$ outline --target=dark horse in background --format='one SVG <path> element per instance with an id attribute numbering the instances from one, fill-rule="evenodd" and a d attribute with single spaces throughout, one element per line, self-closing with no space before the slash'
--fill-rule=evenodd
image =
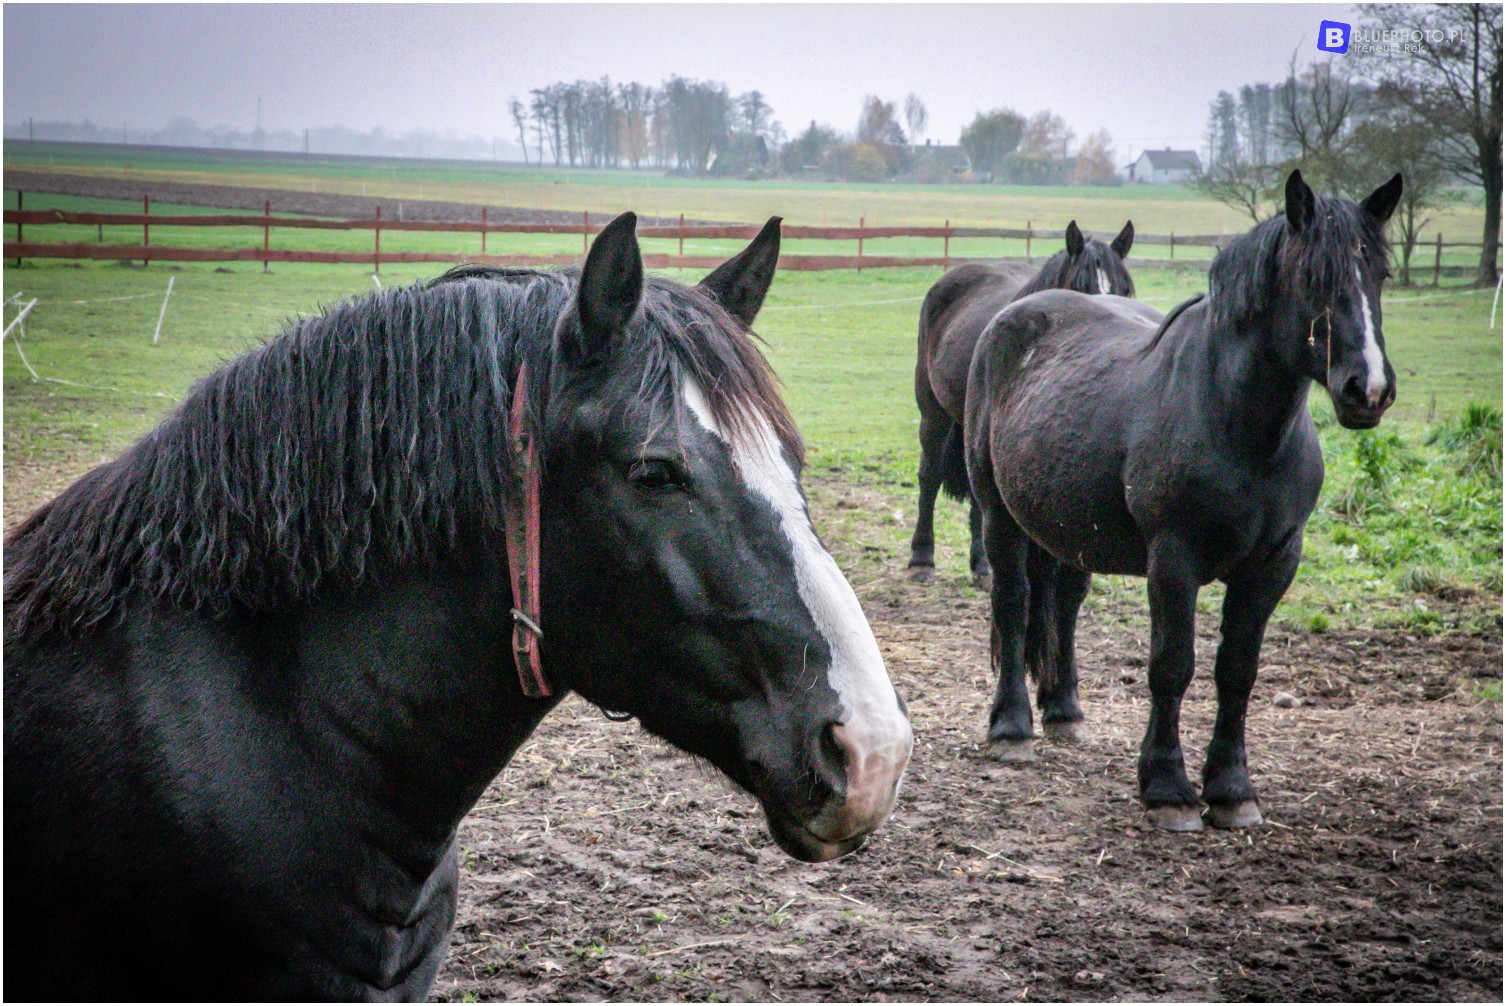
<path id="1" fill-rule="evenodd" d="M 423 999 L 447 950 L 457 900 L 456 825 L 565 691 L 638 717 L 647 730 L 709 761 L 760 800 L 777 843 L 800 860 L 823 861 L 856 849 L 891 810 L 912 743 L 908 721 L 854 593 L 814 533 L 799 486 L 802 444 L 749 328 L 776 269 L 779 221 L 695 288 L 645 276 L 630 213 L 604 228 L 580 271 L 459 269 L 426 286 L 382 292 L 305 321 L 200 383 L 173 416 L 114 461 L 87 474 L 16 530 L 5 551 L 5 985 L 12 998 Z M 514 602 L 503 532 L 511 472 L 508 413 L 527 365 L 526 423 L 540 450 L 542 668 L 553 697 L 525 696 L 511 647 Z"/>
<path id="2" fill-rule="evenodd" d="M 967 462 L 983 517 L 984 542 L 994 571 L 992 653 L 1000 676 L 987 736 L 1002 751 L 1028 749 L 1033 732 L 1025 676 L 1026 613 L 1034 614 L 1026 548 L 1034 542 L 1060 563 L 1055 590 L 1054 631 L 1059 659 L 1040 678 L 1038 700 L 1044 722 L 1079 721 L 1072 633 L 1091 571 L 1145 576 L 1151 612 L 1150 721 L 1139 756 L 1139 789 L 1151 821 L 1170 830 L 1198 830 L 1200 797 L 1214 826 L 1241 827 L 1262 821 L 1246 764 L 1245 717 L 1267 619 L 1297 572 L 1305 524 L 1324 480 L 1321 447 L 1306 401 L 1310 381 L 1324 385 L 1342 426 L 1374 428 L 1395 398 L 1396 388 L 1381 332 L 1381 288 L 1388 274 L 1384 226 L 1401 197 L 1399 174 L 1360 203 L 1315 195 L 1296 171 L 1286 184 L 1285 211 L 1222 249 L 1209 272 L 1209 292 L 1165 315 L 1132 301 L 1050 290 L 1015 302 L 990 325 L 976 348 L 967 397 Z M 1214 666 L 1218 711 L 1198 791 L 1187 779 L 1179 738 L 1179 704 L 1194 672 L 1194 614 L 1198 589 L 1216 578 L 1227 584 L 1220 641 Z"/>
<path id="3" fill-rule="evenodd" d="M 963 447 L 963 420 L 968 370 L 978 338 L 996 314 L 1012 301 L 1044 289 L 1065 288 L 1088 294 L 1106 293 L 1134 297 L 1134 285 L 1124 263 L 1134 240 L 1133 224 L 1129 221 L 1110 244 L 1084 236 L 1074 219 L 1065 230 L 1066 248 L 1052 256 L 1037 273 L 1024 263 L 966 263 L 946 273 L 927 293 L 920 314 L 914 392 L 920 413 L 919 503 L 908 566 L 915 581 L 928 582 L 934 577 L 934 508 L 940 489 L 959 501 L 968 500 L 971 539 L 970 566 L 975 585 L 986 590 L 990 573 L 981 543 L 979 513 L 968 487 Z"/>

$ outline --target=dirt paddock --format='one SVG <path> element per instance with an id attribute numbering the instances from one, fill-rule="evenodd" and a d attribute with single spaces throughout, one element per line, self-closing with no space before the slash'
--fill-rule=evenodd
<path id="1" fill-rule="evenodd" d="M 1501 634 L 1432 640 L 1373 633 L 1269 633 L 1251 715 L 1251 768 L 1268 823 L 1249 831 L 1172 835 L 1145 828 L 1135 796 L 1135 761 L 1146 712 L 1144 617 L 1120 602 L 1085 611 L 1079 647 L 1091 740 L 1072 748 L 1037 741 L 1038 761 L 1022 768 L 988 761 L 980 741 L 990 697 L 984 601 L 951 582 L 914 586 L 898 572 L 858 587 L 897 685 L 909 703 L 918 743 L 897 813 L 863 851 L 831 865 L 799 865 L 774 847 L 754 803 L 681 754 L 572 697 L 545 723 L 463 825 L 462 905 L 453 948 L 434 993 L 442 999 L 847 1000 L 1209 999 L 1366 1000 L 1500 999 L 1502 984 L 1502 735 L 1498 705 L 1478 697 L 1482 685 L 1501 674 Z M 1198 769 L 1214 711 L 1207 667 L 1216 641 L 1216 619 L 1199 618 L 1199 671 L 1182 717 L 1190 771 Z M 1299 698 L 1291 708 L 1271 702 L 1278 690 Z"/>
<path id="2" fill-rule="evenodd" d="M 1104 599 L 1084 611 L 1079 653 L 1091 739 L 1073 748 L 1038 741 L 1036 763 L 1009 767 L 987 760 L 980 740 L 992 688 L 986 653 L 986 601 L 947 576 L 921 587 L 886 565 L 883 575 L 853 578 L 916 729 L 916 750 L 895 816 L 864 850 L 830 865 L 800 865 L 773 846 L 756 805 L 703 765 L 572 697 L 548 719 L 464 822 L 461 906 L 452 949 L 433 993 L 441 1000 L 911 1000 L 1190 999 L 1365 1000 L 1500 999 L 1502 988 L 1502 734 L 1499 704 L 1479 697 L 1503 666 L 1500 630 L 1428 640 L 1381 632 L 1269 633 L 1251 711 L 1250 759 L 1267 823 L 1250 831 L 1170 835 L 1145 828 L 1134 791 L 1136 753 L 1146 714 L 1144 609 Z M 1195 774 L 1213 717 L 1210 663 L 1217 622 L 1199 616 L 1199 669 L 1183 714 L 1184 750 Z M 9 466 L 5 524 L 11 526 L 85 467 Z M 1278 690 L 1298 697 L 1291 708 L 1272 703 Z"/>

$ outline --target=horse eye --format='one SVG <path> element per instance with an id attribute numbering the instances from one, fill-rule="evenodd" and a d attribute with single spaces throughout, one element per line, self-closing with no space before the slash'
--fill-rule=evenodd
<path id="1" fill-rule="evenodd" d="M 686 486 L 686 481 L 682 472 L 670 461 L 658 459 L 642 459 L 637 461 L 629 468 L 628 477 L 637 487 L 650 491 L 683 490 Z"/>

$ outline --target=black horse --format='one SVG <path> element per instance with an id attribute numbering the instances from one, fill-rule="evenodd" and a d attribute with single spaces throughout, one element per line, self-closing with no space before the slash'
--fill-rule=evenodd
<path id="1" fill-rule="evenodd" d="M 16 530 L 5 552 L 5 980 L 11 998 L 415 999 L 424 997 L 446 952 L 457 900 L 456 824 L 564 691 L 638 717 L 646 729 L 711 762 L 761 801 L 775 841 L 796 858 L 820 862 L 856 849 L 891 810 L 911 746 L 910 727 L 854 593 L 814 534 L 798 483 L 802 444 L 750 330 L 778 261 L 778 220 L 695 289 L 644 275 L 631 213 L 605 227 L 580 271 L 456 270 L 427 286 L 384 291 L 304 322 L 201 382 L 174 415 L 123 454 L 80 479 Z M 513 594 L 506 545 L 528 484 L 520 458 L 538 466 L 539 616 Z M 542 681 L 530 688 L 528 659 L 514 660 L 513 619 L 542 622 Z M 511 439 L 508 411 L 528 388 L 517 421 L 538 446 L 532 458 Z"/>
<path id="2" fill-rule="evenodd" d="M 992 652 L 1000 676 L 987 736 L 1000 755 L 1028 753 L 1033 733 L 1025 682 L 1027 612 L 1035 615 L 1026 546 L 1035 542 L 1057 561 L 1054 609 L 1047 614 L 1056 660 L 1044 662 L 1037 697 L 1045 724 L 1079 722 L 1072 634 L 1091 571 L 1146 576 L 1152 620 L 1149 674 L 1152 713 L 1139 760 L 1139 788 L 1152 822 L 1172 830 L 1198 830 L 1199 791 L 1188 782 L 1179 741 L 1179 703 L 1194 671 L 1194 612 L 1198 588 L 1217 578 L 1227 584 L 1221 642 L 1214 665 L 1219 710 L 1203 771 L 1202 798 L 1216 827 L 1246 826 L 1262 820 L 1246 766 L 1244 723 L 1266 622 L 1297 571 L 1305 523 L 1314 508 L 1323 479 L 1322 454 L 1307 403 L 1309 382 L 1322 382 L 1344 427 L 1373 428 L 1395 398 L 1395 378 L 1381 338 L 1380 288 L 1388 273 L 1384 226 L 1398 202 L 1403 182 L 1399 174 L 1360 203 L 1315 195 L 1295 171 L 1287 181 L 1285 213 L 1256 227 L 1219 253 L 1209 273 L 1209 292 L 1165 316 L 1133 301 L 1050 290 L 1016 302 L 998 316 L 979 341 L 967 391 L 967 463 L 982 512 L 985 548 L 994 570 Z"/>
<path id="3" fill-rule="evenodd" d="M 1089 294 L 1108 293 L 1133 297 L 1135 287 L 1123 263 L 1134 241 L 1133 223 L 1129 221 L 1111 244 L 1085 237 L 1074 220 L 1066 227 L 1066 248 L 1052 256 L 1035 275 L 1022 263 L 967 263 L 948 272 L 928 290 L 920 314 L 914 389 L 920 416 L 919 502 L 908 567 L 916 582 L 930 582 L 934 575 L 934 508 L 939 489 L 959 501 L 968 500 L 971 538 L 970 565 L 976 587 L 987 590 L 989 571 L 980 536 L 979 511 L 969 492 L 963 447 L 963 419 L 968 370 L 978 338 L 995 315 L 1012 301 L 1041 290 L 1063 288 Z"/>

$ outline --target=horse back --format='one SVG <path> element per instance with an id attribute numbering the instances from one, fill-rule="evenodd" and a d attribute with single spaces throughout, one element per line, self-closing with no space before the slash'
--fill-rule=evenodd
<path id="1" fill-rule="evenodd" d="M 1112 296 L 1049 289 L 1021 299 L 999 313 L 981 335 L 970 370 L 965 423 L 969 467 L 976 484 L 980 476 L 991 480 L 1014 520 L 1058 559 L 1091 572 L 1143 573 L 1144 544 L 1136 522 L 1126 507 L 1122 479 L 1134 415 L 1132 387 L 1136 358 L 1160 325 L 1161 313 L 1138 302 Z"/>
<path id="2" fill-rule="evenodd" d="M 954 422 L 962 422 L 968 370 L 977 341 L 994 316 L 1013 299 L 1033 274 L 1031 267 L 1018 263 L 966 263 L 947 272 L 927 293 L 921 309 L 917 361 L 917 397 L 931 396 Z"/>

